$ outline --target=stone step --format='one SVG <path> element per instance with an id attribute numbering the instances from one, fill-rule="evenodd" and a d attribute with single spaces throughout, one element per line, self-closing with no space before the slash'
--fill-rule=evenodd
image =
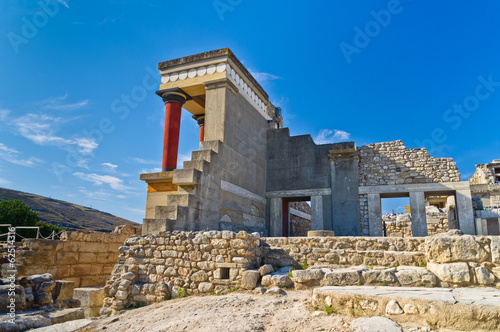
<path id="1" fill-rule="evenodd" d="M 208 162 L 210 162 L 212 157 L 216 154 L 218 153 L 214 151 L 210 149 L 211 150 L 203 150 L 193 151 L 192 154 L 191 160 L 204 160 Z"/>
<path id="2" fill-rule="evenodd" d="M 199 198 L 195 196 L 190 194 L 173 194 L 167 196 L 167 205 L 170 206 L 182 206 L 196 208 L 199 202 Z"/>
<path id="3" fill-rule="evenodd" d="M 172 183 L 178 185 L 196 185 L 199 183 L 201 176 L 202 172 L 200 170 L 192 168 L 188 168 L 190 169 L 175 169 L 173 172 L 173 176 Z"/>
<path id="4" fill-rule="evenodd" d="M 179 217 L 186 216 L 187 214 L 187 209 L 189 209 L 185 206 L 170 205 L 168 206 L 156 206 L 155 209 L 155 219 L 162 219 L 179 220 Z"/>
<path id="5" fill-rule="evenodd" d="M 218 140 L 214 140 L 210 141 L 204 141 L 200 143 L 201 149 L 202 150 L 213 150 L 213 151 L 218 153 L 221 151 L 222 147 L 222 142 Z"/>
<path id="6" fill-rule="evenodd" d="M 188 161 L 184 161 L 183 164 L 183 169 L 196 169 L 202 172 L 207 172 L 209 169 L 210 164 L 208 161 L 204 160 L 190 160 Z"/>
<path id="7" fill-rule="evenodd" d="M 314 289 L 311 304 L 319 310 L 324 310 L 326 305 L 332 307 L 338 314 L 356 316 L 387 316 L 399 323 L 405 323 L 412 322 L 417 324 L 430 325 L 434 330 L 443 329 L 448 329 L 464 331 L 483 330 L 497 331 L 500 324 L 500 300 L 500 290 L 492 288 L 458 288 L 454 289 L 446 288 L 402 287 L 365 286 L 358 287 L 353 286 L 337 287 L 323 287 Z"/>

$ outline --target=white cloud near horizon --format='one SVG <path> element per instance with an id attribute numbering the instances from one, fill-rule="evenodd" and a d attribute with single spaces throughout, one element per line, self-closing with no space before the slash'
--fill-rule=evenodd
<path id="1" fill-rule="evenodd" d="M 140 158 L 130 158 L 131 162 L 140 164 L 151 165 L 157 164 L 162 161 L 154 160 L 148 160 Z"/>
<path id="2" fill-rule="evenodd" d="M 2 178 L 0 178 L 0 186 L 2 186 L 7 185 L 12 183 L 12 182 Z"/>
<path id="3" fill-rule="evenodd" d="M 324 144 L 340 142 L 349 140 L 351 135 L 351 134 L 345 131 L 336 129 L 332 130 L 328 129 L 322 129 L 315 138 L 314 140 L 316 144 Z"/>
<path id="4" fill-rule="evenodd" d="M 17 150 L 13 148 L 11 148 L 2 143 L 0 143 L 0 158 L 1 158 L 11 163 L 18 165 L 30 167 L 34 167 L 36 164 L 41 162 L 41 160 L 34 157 L 29 157 L 31 158 L 25 159 L 21 158 L 20 156 L 22 153 Z"/>
<path id="5" fill-rule="evenodd" d="M 80 172 L 76 172 L 72 174 L 82 180 L 91 182 L 95 185 L 100 186 L 104 184 L 109 185 L 110 188 L 119 191 L 126 191 L 132 188 L 123 185 L 123 180 L 117 177 L 108 175 L 101 175 L 94 173 L 87 174 Z"/>
<path id="6" fill-rule="evenodd" d="M 92 139 L 85 137 L 78 137 L 71 139 L 61 137 L 56 135 L 56 129 L 59 125 L 68 121 L 60 117 L 54 117 L 49 115 L 29 113 L 14 120 L 12 123 L 16 128 L 20 135 L 30 140 L 37 145 L 46 146 L 56 146 L 64 150 L 72 152 L 74 151 L 74 147 L 78 148 L 78 152 L 84 154 L 91 154 L 99 145 Z"/>

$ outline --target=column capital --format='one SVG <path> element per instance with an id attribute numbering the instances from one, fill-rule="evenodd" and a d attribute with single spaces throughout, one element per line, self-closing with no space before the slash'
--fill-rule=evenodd
<path id="1" fill-rule="evenodd" d="M 180 88 L 173 88 L 171 89 L 167 89 L 156 91 L 156 94 L 162 98 L 165 104 L 167 103 L 174 102 L 179 104 L 182 105 L 187 101 L 192 99 L 192 97 L 190 96 Z"/>
<path id="2" fill-rule="evenodd" d="M 198 122 L 196 123 L 200 126 L 203 126 L 205 121 L 205 114 L 200 114 L 202 115 L 193 115 L 192 118 Z"/>

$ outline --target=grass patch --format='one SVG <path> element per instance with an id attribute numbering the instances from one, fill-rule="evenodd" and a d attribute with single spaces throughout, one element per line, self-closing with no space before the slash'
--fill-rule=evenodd
<path id="1" fill-rule="evenodd" d="M 176 291 L 177 296 L 180 298 L 186 297 L 187 295 L 185 288 L 181 287 Z"/>

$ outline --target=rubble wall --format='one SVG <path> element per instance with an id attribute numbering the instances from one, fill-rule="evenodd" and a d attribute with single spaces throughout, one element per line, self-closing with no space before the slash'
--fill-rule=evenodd
<path id="1" fill-rule="evenodd" d="M 118 249 L 130 235 L 140 233 L 140 229 L 127 225 L 117 227 L 113 233 L 92 232 L 86 231 L 66 232 L 62 234 L 60 240 L 28 239 L 23 240 L 23 245 L 16 250 L 17 277 L 28 276 L 47 273 L 51 274 L 55 280 L 62 280 L 73 281 L 77 287 L 103 286 L 110 274 L 118 258 Z"/>
<path id="2" fill-rule="evenodd" d="M 456 165 L 452 158 L 437 158 L 431 157 L 425 148 L 419 149 L 407 149 L 402 140 L 397 141 L 378 143 L 362 146 L 358 148 L 359 158 L 359 186 L 406 184 L 440 182 L 460 182 L 460 174 Z"/>

